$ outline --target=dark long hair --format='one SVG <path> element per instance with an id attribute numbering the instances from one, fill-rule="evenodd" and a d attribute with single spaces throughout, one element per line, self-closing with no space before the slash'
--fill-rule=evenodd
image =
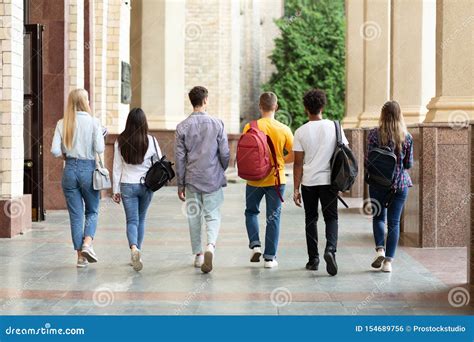
<path id="1" fill-rule="evenodd" d="M 118 144 L 123 158 L 126 163 L 135 165 L 143 163 L 145 155 L 148 149 L 149 140 L 148 139 L 148 123 L 145 114 L 141 108 L 133 108 L 128 115 L 126 123 L 125 130 L 118 136 Z"/>

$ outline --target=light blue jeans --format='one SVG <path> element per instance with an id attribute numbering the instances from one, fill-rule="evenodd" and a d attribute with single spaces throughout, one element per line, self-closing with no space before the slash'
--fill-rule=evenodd
<path id="1" fill-rule="evenodd" d="M 139 249 L 141 250 L 145 232 L 145 222 L 147 211 L 153 196 L 153 192 L 144 185 L 142 184 L 137 184 L 121 183 L 120 186 L 122 200 L 126 215 L 127 231 L 127 235 L 129 246 L 135 245 Z"/>
<path id="2" fill-rule="evenodd" d="M 197 254 L 202 252 L 201 231 L 203 223 L 206 223 L 207 244 L 216 244 L 221 222 L 221 217 L 220 208 L 223 202 L 223 191 L 222 188 L 212 193 L 205 193 L 193 192 L 186 188 L 186 214 L 189 226 L 192 249 L 192 254 Z"/>
<path id="3" fill-rule="evenodd" d="M 98 217 L 99 195 L 99 191 L 93 189 L 93 175 L 96 165 L 95 160 L 84 160 L 69 158 L 66 160 L 62 178 L 62 186 L 69 214 L 72 239 L 75 250 L 81 250 L 84 238 L 87 236 L 94 238 L 96 230 Z"/>

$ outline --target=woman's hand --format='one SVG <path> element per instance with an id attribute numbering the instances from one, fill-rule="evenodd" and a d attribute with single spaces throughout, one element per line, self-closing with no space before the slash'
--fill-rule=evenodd
<path id="1" fill-rule="evenodd" d="M 294 192 L 293 197 L 294 203 L 299 207 L 303 206 L 301 205 L 302 203 L 301 194 L 297 188 Z"/>
<path id="2" fill-rule="evenodd" d="M 120 193 L 116 193 L 112 195 L 112 199 L 114 202 L 119 204 L 121 201 L 121 195 Z"/>

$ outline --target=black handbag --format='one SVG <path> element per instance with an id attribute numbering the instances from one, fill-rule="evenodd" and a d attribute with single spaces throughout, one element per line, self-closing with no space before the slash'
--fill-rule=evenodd
<path id="1" fill-rule="evenodd" d="M 172 167 L 173 163 L 165 158 L 166 156 L 159 157 L 159 156 L 155 140 L 153 136 L 153 142 L 156 153 L 159 159 L 155 163 L 152 156 L 152 165 L 145 176 L 142 179 L 142 183 L 149 189 L 154 192 L 158 190 L 172 180 L 175 176 L 175 172 Z"/>

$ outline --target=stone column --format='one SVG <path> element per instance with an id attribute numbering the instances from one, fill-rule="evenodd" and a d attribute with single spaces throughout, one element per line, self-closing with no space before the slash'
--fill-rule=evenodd
<path id="1" fill-rule="evenodd" d="M 68 43 L 69 51 L 68 65 L 69 87 L 69 91 L 78 88 L 84 88 L 84 0 L 68 0 L 68 16 L 69 20 L 68 25 Z"/>
<path id="2" fill-rule="evenodd" d="M 0 59 L 1 63 L 0 72 L 0 196 L 0 237 L 11 237 L 31 227 L 31 196 L 23 196 L 23 164 L 24 160 L 23 123 L 23 1 L 10 1 L 0 0 Z"/>
<path id="3" fill-rule="evenodd" d="M 260 89 L 262 60 L 258 58 L 261 53 L 260 46 L 260 42 L 262 34 L 262 28 L 260 24 L 263 4 L 260 4 L 253 0 L 241 0 L 240 2 L 242 17 L 241 15 L 240 37 L 241 35 L 240 48 L 240 106 L 242 117 L 241 128 L 251 120 L 255 119 L 259 117 L 258 104 Z"/>
<path id="4" fill-rule="evenodd" d="M 185 51 L 185 85 L 186 91 L 196 85 L 203 85 L 209 89 L 209 106 L 208 110 L 210 114 L 220 118 L 224 121 L 227 133 L 236 133 L 240 131 L 239 123 L 240 113 L 240 38 L 239 30 L 240 12 L 239 1 L 222 1 L 212 0 L 208 1 L 198 0 L 187 0 L 186 4 Z M 189 100 L 184 97 L 185 111 L 189 113 L 192 109 Z"/>
<path id="5" fill-rule="evenodd" d="M 346 0 L 345 4 L 346 8 L 346 81 L 345 116 L 343 122 L 344 128 L 354 128 L 359 126 L 359 115 L 363 112 L 364 106 L 364 37 L 367 32 L 364 32 L 364 0 Z"/>
<path id="6" fill-rule="evenodd" d="M 390 97 L 390 58 L 391 4 L 390 0 L 365 0 L 365 11 L 364 22 L 360 28 L 360 32 L 365 42 L 364 53 L 364 107 L 363 111 L 359 117 L 360 122 L 359 127 L 369 127 L 377 125 L 380 114 L 380 110 L 383 105 Z"/>
<path id="7" fill-rule="evenodd" d="M 470 214 L 470 221 L 469 234 L 468 249 L 467 247 L 468 255 L 468 267 L 467 271 L 471 298 L 472 298 L 474 298 L 474 124 L 471 124 L 469 128 L 469 147 L 470 169 L 470 206 L 469 210 Z M 471 303 L 474 303 L 472 299 L 471 299 Z"/>
<path id="8" fill-rule="evenodd" d="M 132 100 L 134 105 L 140 105 L 148 116 L 150 129 L 174 129 L 179 122 L 184 118 L 184 98 L 185 94 L 184 79 L 184 57 L 185 45 L 184 32 L 189 29 L 190 35 L 200 34 L 198 26 L 185 27 L 185 0 L 169 1 L 137 0 L 133 2 L 132 13 L 132 47 L 131 51 L 133 88 L 132 99 L 137 92 L 139 98 Z M 202 54 L 207 52 L 200 50 L 196 55 Z M 207 10 L 213 6 L 205 6 Z M 199 21 L 206 19 L 204 15 Z"/>
<path id="9" fill-rule="evenodd" d="M 29 18 L 30 22 L 42 24 L 47 28 L 43 31 L 43 139 L 43 172 L 44 206 L 45 210 L 66 209 L 66 205 L 61 185 L 61 180 L 63 165 L 63 160 L 55 157 L 49 152 L 55 128 L 58 120 L 62 118 L 70 85 L 68 79 L 69 71 L 68 67 L 69 55 L 68 31 L 70 26 L 68 11 L 69 1 L 45 0 L 30 0 L 30 9 Z M 65 45 L 64 49 L 58 48 Z"/>
<path id="10" fill-rule="evenodd" d="M 393 0 L 392 11 L 392 77 L 391 81 L 392 87 L 391 98 L 399 102 L 407 124 L 423 123 L 427 111 L 426 105 L 435 92 L 435 64 L 436 0 Z"/>
<path id="11" fill-rule="evenodd" d="M 107 83 L 106 96 L 106 124 L 110 133 L 119 133 L 123 130 L 129 109 L 129 105 L 121 103 L 121 61 L 129 62 L 129 46 L 130 42 L 129 38 L 130 22 L 130 2 L 124 2 L 120 0 L 108 0 L 107 9 L 107 26 L 103 28 L 107 33 L 105 40 L 107 47 L 106 56 L 107 54 L 106 78 L 103 82 Z"/>
<path id="12" fill-rule="evenodd" d="M 106 120 L 107 116 L 107 57 L 107 36 L 108 14 L 108 0 L 94 0 L 94 26 L 94 68 L 94 113 L 96 117 L 100 119 L 103 125 L 107 124 Z"/>
<path id="13" fill-rule="evenodd" d="M 272 63 L 270 57 L 275 47 L 275 39 L 280 36 L 280 32 L 275 23 L 275 19 L 281 18 L 284 14 L 284 0 L 252 0 L 260 5 L 260 11 L 261 19 L 259 22 L 261 29 L 259 40 L 260 48 L 260 64 L 261 68 L 260 79 L 260 84 L 266 83 L 270 78 L 272 74 L 277 70 Z"/>
<path id="14" fill-rule="evenodd" d="M 448 122 L 454 126 L 467 126 L 469 121 L 474 119 L 474 32 L 474 2 L 470 0 L 458 0 L 454 1 L 442 0 L 437 0 L 436 19 L 437 24 L 436 37 L 436 95 L 427 106 L 429 110 L 426 116 L 425 122 Z"/>

